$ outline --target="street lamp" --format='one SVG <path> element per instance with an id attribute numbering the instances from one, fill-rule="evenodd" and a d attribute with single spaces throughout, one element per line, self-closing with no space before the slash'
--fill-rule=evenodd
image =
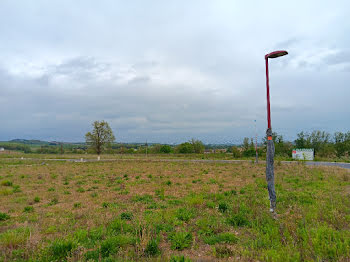
<path id="1" fill-rule="evenodd" d="M 274 182 L 274 155 L 275 151 L 274 144 L 272 138 L 271 118 L 270 107 L 270 101 L 269 82 L 268 59 L 271 58 L 275 58 L 286 55 L 289 53 L 286 51 L 281 50 L 279 51 L 275 51 L 265 55 L 266 73 L 267 100 L 267 117 L 268 127 L 266 133 L 267 137 L 267 141 L 266 164 L 266 177 L 268 188 L 270 203 L 270 212 L 275 212 L 276 204 L 276 196 Z"/>

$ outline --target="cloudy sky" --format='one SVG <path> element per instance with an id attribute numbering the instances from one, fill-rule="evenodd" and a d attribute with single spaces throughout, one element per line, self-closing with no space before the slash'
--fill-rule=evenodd
<path id="1" fill-rule="evenodd" d="M 188 0 L 180 1 L 148 0 L 113 1 L 65 0 L 54 1 L 38 0 L 25 1 L 0 0 L 0 141 L 17 138 L 68 141 L 84 141 L 84 134 L 91 129 L 91 123 L 95 120 L 105 120 L 109 122 L 119 142 L 147 142 L 179 143 L 194 137 L 208 143 L 240 143 L 245 136 L 254 137 L 254 120 L 256 119 L 259 138 L 265 135 L 266 121 L 266 95 L 264 54 L 275 50 L 286 49 L 290 55 L 270 61 L 270 73 L 272 128 L 287 139 L 294 139 L 297 132 L 319 129 L 330 132 L 350 130 L 350 4 L 346 1 L 254 1 Z"/>

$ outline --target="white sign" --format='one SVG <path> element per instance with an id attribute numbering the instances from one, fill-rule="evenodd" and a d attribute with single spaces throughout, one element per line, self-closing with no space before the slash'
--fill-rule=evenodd
<path id="1" fill-rule="evenodd" d="M 302 160 L 314 160 L 314 149 L 294 149 L 292 152 L 292 157 L 293 159 Z"/>

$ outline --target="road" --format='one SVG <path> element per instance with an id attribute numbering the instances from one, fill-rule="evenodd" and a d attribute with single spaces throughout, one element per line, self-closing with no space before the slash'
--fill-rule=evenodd
<path id="1" fill-rule="evenodd" d="M 251 162 L 251 160 L 219 160 L 197 159 L 163 159 L 141 158 L 132 158 L 128 159 L 101 159 L 100 162 L 126 161 L 139 161 L 162 162 L 179 162 L 208 163 L 232 163 L 247 162 Z M 29 158 L 0 158 L 1 159 L 5 159 L 9 160 L 13 159 L 18 160 L 24 160 L 41 161 L 45 162 L 46 161 L 56 161 L 79 162 L 83 163 L 88 162 L 97 162 L 97 159 L 51 159 Z M 310 161 L 306 161 L 305 164 L 309 166 L 333 166 L 343 168 L 350 169 L 350 163 L 340 162 L 332 162 Z M 281 163 L 286 164 L 296 164 L 301 162 L 293 161 L 281 161 Z M 265 161 L 260 161 L 261 164 L 265 163 Z"/>

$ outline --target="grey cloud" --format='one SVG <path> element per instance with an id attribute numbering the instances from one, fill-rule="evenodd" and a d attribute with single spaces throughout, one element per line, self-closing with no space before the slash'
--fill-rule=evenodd
<path id="1" fill-rule="evenodd" d="M 297 37 L 291 37 L 276 44 L 274 49 L 278 49 L 276 50 L 282 49 L 282 50 L 290 48 L 295 46 L 303 39 L 301 39 Z"/>
<path id="2" fill-rule="evenodd" d="M 324 59 L 325 63 L 329 65 L 336 65 L 344 63 L 349 64 L 350 62 L 350 50 L 343 50 L 338 52 L 337 52 L 328 56 Z"/>
<path id="3" fill-rule="evenodd" d="M 328 128 L 327 121 L 332 123 L 333 129 L 350 128 L 349 123 L 338 119 L 347 119 L 350 112 L 346 98 L 350 95 L 347 85 L 350 79 L 347 71 L 349 37 L 343 34 L 349 23 L 345 18 L 349 5 L 346 1 L 340 1 L 335 5 L 317 1 L 297 2 L 280 12 L 267 16 L 273 6 L 281 5 L 279 1 L 246 3 L 235 3 L 231 1 L 182 1 L 171 3 L 161 1 L 137 2 L 114 1 L 97 4 L 92 1 L 52 1 L 48 3 L 39 0 L 36 4 L 5 1 L 0 2 L 0 40 L 2 44 L 0 52 L 0 140 L 22 137 L 74 141 L 82 140 L 92 121 L 102 119 L 109 121 L 120 141 L 179 142 L 195 136 L 207 142 L 240 141 L 245 136 L 253 136 L 253 120 L 257 118 L 259 138 L 265 134 L 266 120 L 266 101 L 264 55 L 276 48 L 289 50 L 289 56 L 270 61 L 271 105 L 274 129 L 290 137 L 301 129 Z M 299 4 L 303 4 L 303 9 L 296 8 Z"/>

